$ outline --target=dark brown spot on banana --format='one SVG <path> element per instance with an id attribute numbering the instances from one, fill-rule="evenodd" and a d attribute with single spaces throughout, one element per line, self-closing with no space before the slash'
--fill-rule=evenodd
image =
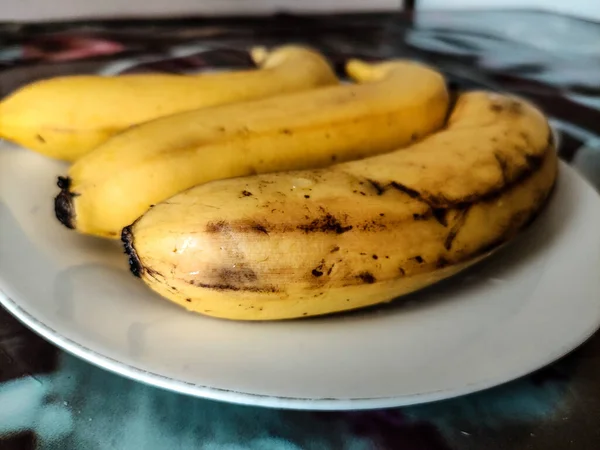
<path id="1" fill-rule="evenodd" d="M 351 230 L 354 227 L 350 225 L 346 226 L 342 225 L 334 216 L 327 212 L 325 215 L 321 217 L 314 220 L 308 224 L 302 224 L 297 226 L 297 230 L 298 229 L 307 233 L 315 232 L 330 233 L 342 234 Z"/>
<path id="2" fill-rule="evenodd" d="M 188 283 L 198 287 L 215 290 L 224 291 L 243 291 L 261 293 L 272 293 L 281 292 L 275 287 L 270 285 L 260 286 L 242 286 L 222 283 L 224 284 L 217 283 L 213 284 L 200 282 L 201 281 L 191 280 L 193 281 L 188 281 Z"/>
<path id="3" fill-rule="evenodd" d="M 215 233 L 236 231 L 239 232 L 254 232 L 268 235 L 268 229 L 263 225 L 257 222 L 253 221 L 244 221 L 232 222 L 220 221 L 212 222 L 213 221 L 206 223 L 205 230 L 208 233 Z"/>
<path id="4" fill-rule="evenodd" d="M 436 268 L 438 269 L 442 269 L 446 267 L 450 264 L 449 262 L 446 258 L 442 257 L 441 257 L 437 260 L 436 264 Z"/>
<path id="5" fill-rule="evenodd" d="M 385 190 L 382 185 L 382 184 L 376 181 L 371 179 L 367 179 L 367 182 L 373 187 L 377 194 L 378 195 L 382 195 L 385 191 Z"/>
<path id="6" fill-rule="evenodd" d="M 243 189 L 242 194 L 244 197 L 248 197 L 253 195 L 252 193 L 246 190 L 244 190 Z"/>
<path id="7" fill-rule="evenodd" d="M 437 221 L 439 223 L 445 227 L 449 226 L 448 225 L 447 220 L 447 214 L 448 210 L 447 209 L 439 208 L 431 208 L 431 212 L 433 216 Z"/>
<path id="8" fill-rule="evenodd" d="M 376 282 L 376 279 L 370 272 L 366 271 L 358 274 L 357 277 L 359 279 L 363 282 L 367 284 L 372 284 Z"/>
<path id="9" fill-rule="evenodd" d="M 422 264 L 424 263 L 424 259 L 419 255 L 416 256 L 409 259 L 411 259 L 415 261 L 420 264 Z"/>
<path id="10" fill-rule="evenodd" d="M 269 234 L 266 228 L 262 225 L 256 222 L 250 224 L 250 229 L 252 229 L 254 231 L 268 235 Z"/>
<path id="11" fill-rule="evenodd" d="M 330 253 L 334 253 L 340 250 L 340 247 L 339 246 L 335 246 L 331 249 Z"/>
<path id="12" fill-rule="evenodd" d="M 37 140 L 42 143 L 46 143 L 46 140 L 39 134 L 37 134 L 36 137 Z"/>

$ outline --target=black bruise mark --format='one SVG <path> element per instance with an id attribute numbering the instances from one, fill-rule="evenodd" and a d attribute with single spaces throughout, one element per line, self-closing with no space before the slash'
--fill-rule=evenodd
<path id="1" fill-rule="evenodd" d="M 446 209 L 442 208 L 432 208 L 431 211 L 433 216 L 436 220 L 439 223 L 445 227 L 449 226 L 448 225 L 446 216 L 448 211 Z"/>
<path id="2" fill-rule="evenodd" d="M 490 106 L 490 110 L 494 112 L 502 112 L 504 109 L 503 104 L 493 103 Z"/>
<path id="3" fill-rule="evenodd" d="M 375 254 L 373 254 L 372 257 L 374 260 L 377 260 L 378 258 L 379 257 Z"/>
<path id="4" fill-rule="evenodd" d="M 333 269 L 335 265 L 335 263 L 328 269 L 327 274 L 328 276 L 331 275 Z"/>
<path id="5" fill-rule="evenodd" d="M 548 151 L 552 151 L 553 145 L 549 144 L 542 155 L 533 155 L 524 153 L 525 149 L 519 148 L 519 152 L 523 153 L 527 163 L 523 165 L 506 183 L 502 183 L 491 187 L 490 191 L 464 196 L 463 198 L 455 199 L 448 198 L 442 194 L 435 195 L 427 192 L 420 192 L 395 181 L 390 182 L 384 189 L 391 187 L 427 205 L 432 209 L 461 208 L 466 208 L 475 203 L 482 202 L 493 201 L 515 185 L 522 182 L 538 170 L 540 169 L 544 162 Z M 549 133 L 549 143 L 552 140 L 551 133 Z"/>
<path id="6" fill-rule="evenodd" d="M 365 271 L 357 275 L 357 279 L 358 278 L 362 281 L 367 284 L 372 284 L 376 282 L 376 280 L 374 276 L 369 272 Z"/>
<path id="7" fill-rule="evenodd" d="M 419 255 L 416 256 L 409 259 L 411 259 L 415 261 L 420 264 L 424 263 L 424 259 Z"/>
<path id="8" fill-rule="evenodd" d="M 305 233 L 316 232 L 333 232 L 337 234 L 342 234 L 351 230 L 352 230 L 353 226 L 343 226 L 335 217 L 328 213 L 327 213 L 322 217 L 314 220 L 309 224 L 305 224 L 297 226 L 297 229 L 304 231 Z"/>
<path id="9" fill-rule="evenodd" d="M 163 274 L 157 271 L 150 268 L 144 267 L 144 271 L 148 276 L 152 278 L 159 283 L 163 282 L 165 278 Z"/>
<path id="10" fill-rule="evenodd" d="M 186 298 L 187 303 L 188 302 L 191 302 L 192 301 L 191 298 Z"/>
<path id="11" fill-rule="evenodd" d="M 188 281 L 188 283 L 196 286 L 208 289 L 218 290 L 225 291 L 244 291 L 262 293 L 272 293 L 279 292 L 278 289 L 273 286 L 238 286 L 230 284 L 224 283 L 215 283 L 217 284 L 204 283 L 197 281 Z"/>
<path id="12" fill-rule="evenodd" d="M 246 190 L 244 190 L 243 189 L 242 194 L 244 197 L 248 197 L 253 195 L 252 193 Z"/>
<path id="13" fill-rule="evenodd" d="M 382 195 L 385 191 L 385 190 L 382 185 L 378 182 L 374 180 L 370 179 L 366 179 L 366 180 L 375 190 L 377 194 L 378 195 Z"/>
<path id="14" fill-rule="evenodd" d="M 305 199 L 309 199 L 310 197 L 310 195 L 305 194 L 304 197 Z"/>
<path id="15" fill-rule="evenodd" d="M 411 141 L 414 142 L 418 140 L 419 138 L 418 134 L 416 133 L 412 133 L 411 136 Z"/>
<path id="16" fill-rule="evenodd" d="M 417 191 L 413 189 L 407 187 L 393 180 L 390 184 L 393 188 L 398 190 L 408 195 L 409 197 L 414 198 L 419 198 L 421 194 Z"/>
<path id="17" fill-rule="evenodd" d="M 428 216 L 428 214 L 421 214 L 415 213 L 411 216 L 413 216 L 413 220 L 418 221 L 427 220 Z"/>
<path id="18" fill-rule="evenodd" d="M 525 154 L 525 158 L 528 166 L 531 171 L 536 171 L 540 169 L 542 165 L 544 160 L 544 156 Z"/>
<path id="19" fill-rule="evenodd" d="M 340 247 L 339 246 L 335 246 L 331 249 L 330 253 L 334 253 L 340 250 Z"/>
<path id="20" fill-rule="evenodd" d="M 401 267 L 400 266 L 399 271 L 401 275 L 401 276 L 405 276 L 405 270 Z"/>
<path id="21" fill-rule="evenodd" d="M 269 235 L 268 231 L 267 230 L 264 226 L 256 222 L 251 224 L 250 228 L 255 231 L 268 235 Z"/>
<path id="22" fill-rule="evenodd" d="M 323 272 L 319 270 L 316 268 L 317 269 L 313 269 L 312 272 L 311 272 L 314 277 L 321 277 L 323 274 Z"/>
<path id="23" fill-rule="evenodd" d="M 467 214 L 470 208 L 470 205 L 460 211 L 460 215 L 448 234 L 445 241 L 444 246 L 447 250 L 451 250 L 453 242 L 460 229 L 464 225 L 466 218 Z"/>

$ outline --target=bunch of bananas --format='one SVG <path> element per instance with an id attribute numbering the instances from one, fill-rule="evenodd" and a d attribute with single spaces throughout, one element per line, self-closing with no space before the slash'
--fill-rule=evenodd
<path id="1" fill-rule="evenodd" d="M 428 66 L 400 59 L 374 63 L 350 60 L 345 70 L 354 83 L 340 85 L 325 57 L 310 48 L 286 46 L 270 51 L 254 51 L 260 70 L 227 74 L 205 75 L 162 83 L 154 76 L 110 80 L 69 78 L 29 86 L 0 103 L 0 134 L 42 153 L 75 161 L 59 182 L 60 191 L 55 200 L 56 216 L 63 224 L 81 233 L 123 240 L 132 272 L 160 295 L 190 310 L 217 317 L 241 320 L 278 320 L 326 314 L 381 303 L 441 280 L 480 260 L 496 247 L 514 237 L 542 209 L 557 177 L 557 157 L 546 117 L 534 105 L 516 97 L 481 91 L 459 93 L 453 106 L 443 76 Z M 84 86 L 90 102 L 76 115 L 71 94 Z M 144 94 L 143 104 L 113 112 L 111 102 L 121 94 L 126 103 Z M 47 102 L 63 105 L 60 114 L 49 115 Z M 33 97 L 42 106 L 26 112 Z"/>

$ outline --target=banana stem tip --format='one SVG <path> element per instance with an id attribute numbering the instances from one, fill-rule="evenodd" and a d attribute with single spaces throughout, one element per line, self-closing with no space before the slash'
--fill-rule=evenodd
<path id="1" fill-rule="evenodd" d="M 65 226 L 70 229 L 75 229 L 75 214 L 73 204 L 73 200 L 74 194 L 70 191 L 71 181 L 69 177 L 59 177 L 57 183 L 57 184 L 61 191 L 55 198 L 55 214 L 58 220 Z"/>
<path id="2" fill-rule="evenodd" d="M 131 225 L 122 229 L 121 240 L 124 246 L 124 251 L 128 256 L 130 270 L 134 276 L 140 278 L 143 271 L 143 267 L 135 249 L 134 244 L 134 239 Z"/>

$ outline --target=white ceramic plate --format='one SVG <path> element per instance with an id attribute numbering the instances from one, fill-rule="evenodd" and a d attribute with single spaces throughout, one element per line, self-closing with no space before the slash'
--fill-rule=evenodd
<path id="1" fill-rule="evenodd" d="M 64 165 L 6 144 L 0 144 L 0 299 L 3 305 L 29 327 L 64 349 L 106 369 L 154 385 L 192 395 L 247 404 L 300 409 L 356 409 L 405 405 L 447 398 L 480 390 L 517 378 L 558 359 L 586 340 L 600 325 L 600 199 L 594 190 L 566 165 L 561 165 L 558 185 L 546 210 L 526 233 L 489 259 L 452 279 L 390 305 L 361 312 L 310 320 L 273 323 L 237 323 L 191 314 L 152 293 L 129 272 L 120 244 L 80 236 L 59 224 L 52 214 L 56 176 L 66 170 Z"/>

